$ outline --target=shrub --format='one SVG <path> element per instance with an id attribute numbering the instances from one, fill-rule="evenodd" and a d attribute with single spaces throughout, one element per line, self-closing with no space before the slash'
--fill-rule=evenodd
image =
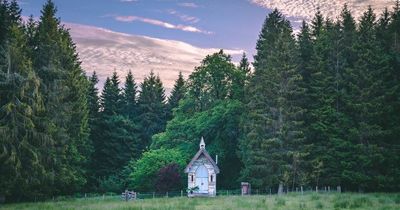
<path id="1" fill-rule="evenodd" d="M 180 167 L 178 164 L 174 163 L 166 166 L 160 169 L 157 174 L 156 185 L 155 187 L 157 191 L 161 192 L 165 192 L 182 189 L 182 179 L 181 174 Z"/>
<path id="2" fill-rule="evenodd" d="M 278 197 L 280 198 L 277 198 L 275 199 L 277 207 L 278 206 L 285 206 L 286 205 L 286 201 L 282 198 Z"/>
<path id="3" fill-rule="evenodd" d="M 157 179 L 157 175 L 161 168 L 171 164 L 176 164 L 180 167 L 177 171 L 183 174 L 183 168 L 186 164 L 185 158 L 183 154 L 179 150 L 173 149 L 158 149 L 156 150 L 152 150 L 145 152 L 141 158 L 135 162 L 131 162 L 129 167 L 126 167 L 133 171 L 131 171 L 129 177 L 129 181 L 128 186 L 136 191 L 154 191 L 155 189 Z M 180 180 L 183 182 L 183 179 Z"/>
<path id="4" fill-rule="evenodd" d="M 119 177 L 115 175 L 112 175 L 100 180 L 99 181 L 99 187 L 98 191 L 103 193 L 108 192 L 114 192 L 118 193 L 122 191 L 123 185 L 120 178 Z"/>
<path id="5" fill-rule="evenodd" d="M 323 205 L 319 200 L 316 204 L 316 208 L 318 209 L 322 209 L 325 207 Z"/>

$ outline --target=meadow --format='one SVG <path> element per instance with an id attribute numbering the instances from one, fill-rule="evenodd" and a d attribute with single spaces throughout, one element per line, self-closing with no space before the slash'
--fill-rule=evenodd
<path id="1" fill-rule="evenodd" d="M 359 193 L 332 193 L 322 194 L 310 193 L 305 195 L 297 194 L 292 194 L 280 196 L 274 195 L 234 196 L 220 196 L 213 198 L 189 198 L 183 197 L 167 198 L 141 199 L 134 201 L 125 202 L 118 197 L 95 198 L 66 200 L 67 201 L 55 201 L 32 203 L 6 204 L 0 207 L 1 210 L 11 210 L 16 209 L 20 210 L 29 209 L 47 210 L 60 209 L 89 209 L 93 210 L 100 209 L 119 209 L 123 210 L 134 209 L 155 209 L 172 210 L 183 209 L 187 210 L 194 209 L 202 210 L 215 209 L 230 209 L 234 210 L 241 209 L 301 210 L 326 209 L 352 209 L 375 210 L 396 210 L 400 209 L 400 193 L 394 193 L 390 194 L 384 193 L 358 194 Z"/>

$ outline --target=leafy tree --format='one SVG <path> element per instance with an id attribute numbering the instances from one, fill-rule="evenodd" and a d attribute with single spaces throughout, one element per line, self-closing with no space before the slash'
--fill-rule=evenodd
<path id="1" fill-rule="evenodd" d="M 188 93 L 193 99 L 196 105 L 195 110 L 202 111 L 207 109 L 212 106 L 214 102 L 226 99 L 233 95 L 232 84 L 232 80 L 235 76 L 234 75 L 236 69 L 234 65 L 231 61 L 231 57 L 223 52 L 223 49 L 218 52 L 211 55 L 207 55 L 205 59 L 203 59 L 200 66 L 196 67 L 193 73 L 189 76 L 188 87 Z"/>
<path id="2" fill-rule="evenodd" d="M 130 174 L 130 179 L 129 186 L 134 189 L 138 191 L 150 191 L 157 187 L 156 184 L 158 172 L 163 168 L 171 164 L 177 164 L 179 167 L 179 172 L 183 173 L 183 169 L 186 165 L 185 157 L 179 150 L 173 149 L 159 149 L 155 150 L 146 151 L 139 160 L 130 162 L 130 168 L 133 168 L 133 170 Z"/>
<path id="3" fill-rule="evenodd" d="M 182 172 L 181 173 L 181 168 L 178 164 L 174 163 L 166 166 L 160 169 L 157 174 L 157 177 L 155 186 L 158 192 L 164 192 L 181 190 L 183 188 L 182 181 L 183 180 L 181 176 Z"/>

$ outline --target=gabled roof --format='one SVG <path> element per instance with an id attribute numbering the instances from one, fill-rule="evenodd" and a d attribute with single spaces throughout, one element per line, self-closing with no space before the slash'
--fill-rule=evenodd
<path id="1" fill-rule="evenodd" d="M 210 162 L 213 166 L 216 174 L 218 174 L 220 171 L 219 167 L 217 165 L 206 150 L 204 149 L 206 148 L 201 148 L 192 159 L 188 165 L 186 167 L 184 171 L 186 173 L 188 173 L 190 168 L 191 168 L 193 164 L 200 156 L 203 153 L 206 158 L 206 159 L 210 161 Z"/>

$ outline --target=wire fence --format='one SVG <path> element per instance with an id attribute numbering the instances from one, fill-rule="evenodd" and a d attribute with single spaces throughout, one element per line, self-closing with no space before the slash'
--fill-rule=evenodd
<path id="1" fill-rule="evenodd" d="M 127 200 L 123 194 L 111 193 L 79 193 L 74 195 L 62 196 L 54 196 L 50 197 L 46 196 L 36 196 L 29 201 L 34 202 L 39 202 L 52 201 L 57 202 L 61 201 L 78 200 L 98 200 L 113 201 L 120 200 L 122 201 Z M 299 187 L 291 190 L 287 189 L 283 189 L 282 195 L 304 195 L 312 193 L 339 193 L 343 191 L 340 186 L 334 188 L 329 186 L 324 187 Z M 136 200 L 163 198 L 183 197 L 187 197 L 187 193 L 185 189 L 180 191 L 162 192 L 136 192 Z M 262 195 L 267 196 L 272 196 L 278 194 L 278 188 L 265 188 L 263 189 L 251 189 L 248 196 Z M 235 189 L 233 190 L 217 190 L 216 196 L 238 196 L 242 195 L 242 189 Z"/>

